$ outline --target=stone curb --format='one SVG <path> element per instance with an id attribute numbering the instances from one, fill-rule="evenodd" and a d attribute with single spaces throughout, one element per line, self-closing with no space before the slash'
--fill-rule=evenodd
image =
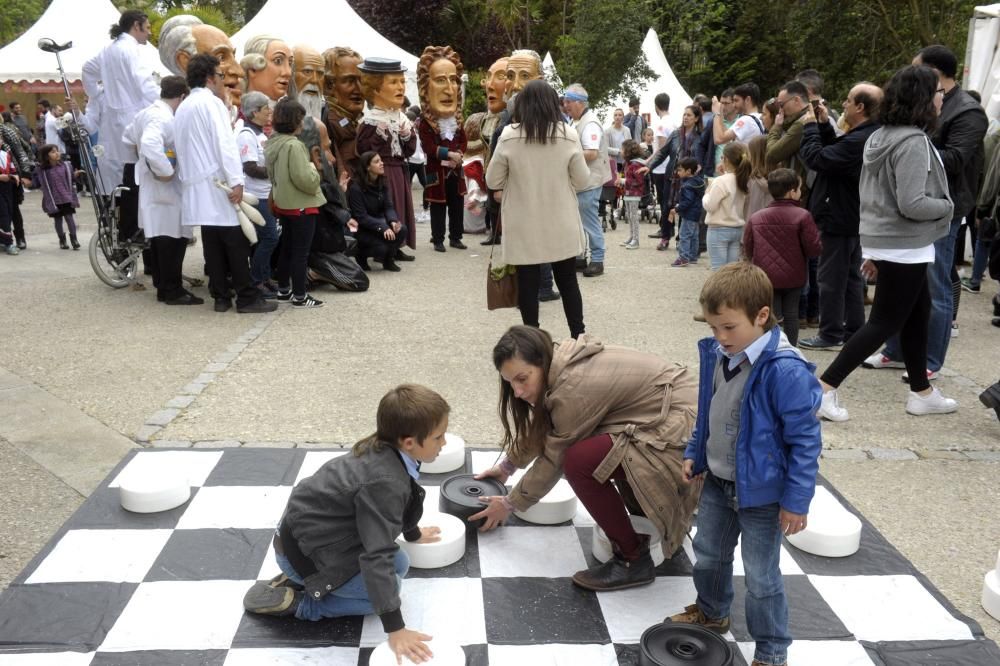
<path id="1" fill-rule="evenodd" d="M 961 450 L 947 449 L 892 449 L 875 447 L 871 449 L 834 449 L 824 450 L 821 455 L 821 459 L 843 461 L 918 461 L 922 460 L 945 461 L 975 461 L 1000 462 L 1000 451 Z"/>

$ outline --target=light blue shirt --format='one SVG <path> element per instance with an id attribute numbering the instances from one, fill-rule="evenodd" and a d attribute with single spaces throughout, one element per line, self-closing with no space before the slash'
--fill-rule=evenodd
<path id="1" fill-rule="evenodd" d="M 721 346 L 717 346 L 716 350 L 720 357 L 728 357 L 731 361 L 728 367 L 735 368 L 746 358 L 749 362 L 751 366 L 755 364 L 765 349 L 769 338 L 768 331 L 766 331 L 760 336 L 744 350 L 735 354 L 730 354 L 724 351 Z"/>
<path id="2" fill-rule="evenodd" d="M 399 450 L 400 455 L 408 474 L 415 480 L 419 480 L 419 471 L 420 463 L 403 451 Z"/>

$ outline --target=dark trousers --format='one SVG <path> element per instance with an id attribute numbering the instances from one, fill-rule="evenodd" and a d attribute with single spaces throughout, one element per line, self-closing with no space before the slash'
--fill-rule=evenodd
<path id="1" fill-rule="evenodd" d="M 799 310 L 798 314 L 801 319 L 817 319 L 820 314 L 818 280 L 818 257 L 807 258 L 807 282 L 800 295 Z"/>
<path id="2" fill-rule="evenodd" d="M 406 240 L 408 231 L 407 225 L 401 223 L 401 227 L 394 241 L 387 240 L 382 233 L 361 228 L 356 232 L 357 248 L 355 256 L 359 262 L 371 258 L 383 263 L 386 259 L 393 259 L 397 250 L 403 247 Z"/>
<path id="3" fill-rule="evenodd" d="M 148 255 L 147 267 L 153 274 L 158 298 L 166 300 L 178 298 L 184 295 L 186 291 L 182 284 L 182 267 L 189 239 L 183 238 L 175 238 L 168 236 L 156 236 L 150 239 L 150 249 Z"/>
<path id="4" fill-rule="evenodd" d="M 930 315 L 930 298 L 926 263 L 902 264 L 884 261 L 876 261 L 878 271 L 874 301 L 868 321 L 848 340 L 834 361 L 820 377 L 823 382 L 836 388 L 870 355 L 877 351 L 885 341 L 898 332 L 901 351 L 908 375 L 911 391 L 920 392 L 930 387 L 926 374 L 927 362 L 928 327 Z"/>
<path id="5" fill-rule="evenodd" d="M 582 299 L 575 269 L 576 257 L 571 257 L 551 264 L 554 280 L 562 296 L 562 303 L 568 326 L 572 337 L 576 338 L 585 332 Z M 518 301 L 523 324 L 539 328 L 539 302 L 538 297 L 541 278 L 541 264 L 517 265 Z"/>
<path id="6" fill-rule="evenodd" d="M 0 244 L 6 247 L 15 243 L 11 229 L 13 204 L 15 195 L 12 182 L 0 182 Z"/>
<path id="7" fill-rule="evenodd" d="M 20 184 L 13 188 L 13 193 L 11 209 L 11 213 L 13 232 L 15 238 L 18 243 L 25 243 L 25 238 L 24 223 L 23 218 L 18 201 L 23 195 L 24 187 Z"/>
<path id="8" fill-rule="evenodd" d="M 446 213 L 448 220 L 448 237 L 450 241 L 459 241 L 463 238 L 464 226 L 464 204 L 463 197 L 458 193 L 459 187 L 458 177 L 450 174 L 445 181 L 446 202 L 430 202 L 431 230 L 431 240 L 434 244 L 443 242 L 445 233 L 445 219 Z"/>
<path id="9" fill-rule="evenodd" d="M 862 260 L 860 240 L 859 236 L 843 236 L 821 233 L 822 253 L 819 259 L 818 270 L 820 337 L 829 342 L 842 342 L 851 337 L 864 323 L 864 303 L 865 281 L 860 272 Z"/>
<path id="10" fill-rule="evenodd" d="M 119 203 L 119 239 L 123 242 L 130 240 L 138 231 L 138 210 L 139 206 L 138 189 L 135 179 L 135 164 L 125 164 L 123 174 L 123 184 L 128 190 L 121 193 Z"/>
<path id="11" fill-rule="evenodd" d="M 249 267 L 249 255 L 250 245 L 240 226 L 215 226 L 203 225 L 201 229 L 203 254 L 209 279 L 209 291 L 213 298 L 230 298 L 231 294 L 227 280 L 231 278 L 232 288 L 235 292 L 237 308 L 253 304 L 259 297 L 258 292 L 252 284 Z"/>
<path id="12" fill-rule="evenodd" d="M 410 175 L 410 182 L 412 185 L 412 180 L 415 174 L 422 189 L 426 189 L 426 169 L 424 164 L 416 164 L 409 162 L 407 162 L 409 177 Z M 428 206 L 423 194 L 421 196 L 423 209 L 426 210 Z"/>
<path id="13" fill-rule="evenodd" d="M 612 483 L 627 484 L 625 472 L 620 465 L 613 471 L 609 480 L 602 484 L 593 478 L 593 473 L 613 449 L 611 435 L 601 434 L 574 443 L 566 451 L 563 468 L 566 479 L 597 524 L 603 529 L 612 543 L 616 545 L 626 559 L 632 560 L 639 556 L 640 540 L 632 525 L 624 499 Z"/>
<path id="14" fill-rule="evenodd" d="M 305 214 L 298 216 L 281 217 L 282 233 L 279 249 L 279 256 L 276 274 L 276 279 L 281 290 L 288 289 L 290 278 L 293 296 L 298 299 L 304 298 L 306 294 L 306 281 L 308 256 L 315 230 L 316 215 Z"/>
<path id="15" fill-rule="evenodd" d="M 653 174 L 653 181 L 656 189 L 657 199 L 661 214 L 659 222 L 661 233 L 661 238 L 669 240 L 674 236 L 674 224 L 669 221 L 671 179 L 668 174 Z"/>
<path id="16" fill-rule="evenodd" d="M 797 345 L 799 329 L 798 311 L 801 288 L 792 289 L 773 289 L 772 311 L 776 319 L 780 322 L 790 345 Z"/>

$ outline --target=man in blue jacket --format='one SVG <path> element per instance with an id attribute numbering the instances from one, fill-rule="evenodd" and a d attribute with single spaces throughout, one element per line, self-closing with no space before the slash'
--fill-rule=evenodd
<path id="1" fill-rule="evenodd" d="M 818 335 L 798 342 L 800 347 L 811 349 L 839 350 L 847 339 L 865 323 L 864 300 L 865 282 L 860 272 L 862 258 L 859 232 L 860 216 L 859 185 L 864 147 L 868 138 L 878 127 L 877 115 L 882 96 L 881 89 L 870 83 L 859 83 L 852 87 L 843 106 L 845 121 L 850 129 L 844 136 L 838 138 L 833 127 L 828 121 L 828 109 L 821 104 L 806 113 L 799 155 L 802 161 L 816 176 L 807 206 L 820 230 L 823 248 L 818 265 L 819 306 L 820 322 Z"/>

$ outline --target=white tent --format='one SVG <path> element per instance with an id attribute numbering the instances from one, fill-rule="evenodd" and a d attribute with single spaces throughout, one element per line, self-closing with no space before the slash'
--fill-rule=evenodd
<path id="1" fill-rule="evenodd" d="M 1000 40 L 1000 3 L 991 5 L 975 7 L 973 16 L 971 20 L 962 82 L 965 89 L 980 91 L 983 101 L 988 117 L 995 118 L 1000 114 L 1000 52 L 997 45 Z"/>
<path id="2" fill-rule="evenodd" d="M 72 40 L 74 46 L 60 54 L 66 76 L 71 82 L 80 80 L 83 64 L 110 43 L 109 30 L 111 25 L 118 22 L 120 13 L 109 0 L 52 0 L 51 4 L 35 24 L 14 41 L 0 50 L 0 82 L 23 82 L 31 83 L 59 81 L 56 56 L 40 50 L 37 45 L 39 38 L 50 38 L 61 44 Z M 149 45 L 144 49 L 144 55 L 150 66 L 157 72 L 163 71 L 155 48 Z"/>
<path id="3" fill-rule="evenodd" d="M 562 93 L 565 87 L 557 71 L 552 57 L 551 52 L 547 52 L 542 62 L 543 75 L 545 79 L 557 92 Z"/>
<path id="4" fill-rule="evenodd" d="M 667 93 L 670 97 L 670 116 L 676 126 L 680 124 L 684 107 L 692 103 L 692 98 L 683 88 L 672 70 L 661 47 L 656 31 L 650 27 L 642 44 L 642 52 L 645 57 L 647 66 L 653 73 L 653 77 L 639 85 L 640 114 L 648 114 L 651 120 L 656 118 L 654 99 L 658 93 Z M 621 108 L 628 113 L 628 99 L 617 99 L 610 104 L 603 115 L 604 123 L 610 123 L 614 108 Z"/>
<path id="5" fill-rule="evenodd" d="M 418 58 L 397 46 L 379 33 L 360 17 L 345 0 L 331 0 L 327 2 L 318 2 L 314 0 L 269 0 L 252 20 L 230 38 L 240 58 L 244 44 L 251 38 L 258 35 L 273 35 L 287 42 L 292 46 L 300 44 L 308 45 L 320 51 L 336 46 L 350 47 L 365 57 L 369 56 L 397 59 L 407 68 L 407 95 L 413 104 L 419 103 L 417 93 L 415 73 Z"/>

